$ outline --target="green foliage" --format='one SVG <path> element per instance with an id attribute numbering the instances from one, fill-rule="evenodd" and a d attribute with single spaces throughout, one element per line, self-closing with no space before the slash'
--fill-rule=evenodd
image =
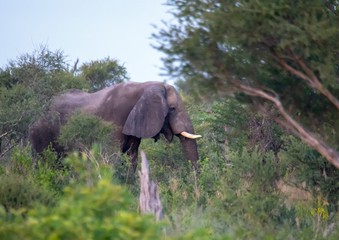
<path id="1" fill-rule="evenodd" d="M 58 140 L 59 143 L 63 145 L 68 147 L 77 149 L 82 150 L 90 149 L 93 144 L 97 143 L 101 143 L 106 149 L 112 148 L 113 144 L 115 144 L 117 148 L 118 146 L 116 142 L 112 143 L 112 138 L 114 126 L 110 123 L 104 121 L 98 117 L 93 115 L 90 115 L 79 112 L 71 116 L 66 125 L 62 126 Z"/>
<path id="2" fill-rule="evenodd" d="M 294 83 L 298 84 L 293 77 L 279 73 L 280 68 L 275 63 L 274 54 L 278 53 L 290 55 L 291 51 L 308 60 L 312 68 L 314 67 L 322 76 L 328 85 L 337 88 L 334 80 L 337 76 L 335 54 L 335 50 L 338 46 L 337 39 L 339 32 L 336 26 L 338 19 L 337 15 L 338 3 L 334 1 L 328 2 L 328 6 L 321 1 L 303 1 L 291 2 L 287 0 L 275 1 L 248 1 L 240 2 L 231 0 L 227 1 L 197 1 L 193 2 L 172 0 L 167 2 L 173 9 L 173 14 L 180 25 L 169 25 L 156 36 L 159 41 L 159 49 L 168 54 L 165 60 L 166 66 L 170 74 L 179 75 L 194 86 L 201 88 L 205 87 L 210 88 L 222 87 L 223 83 L 219 82 L 215 75 L 224 68 L 229 71 L 255 83 L 259 81 L 266 84 L 274 85 L 277 92 L 285 90 L 288 85 Z M 276 75 L 284 77 L 281 81 L 277 81 Z M 232 79 L 223 79 L 230 84 Z M 335 11 L 331 13 L 329 5 Z M 199 84 L 192 82 L 198 80 Z M 291 97 L 287 93 L 285 97 Z M 289 90 L 293 90 L 290 85 Z"/>
<path id="3" fill-rule="evenodd" d="M 127 239 L 153 239 L 160 234 L 159 227 L 154 224 L 150 217 L 143 217 L 133 211 L 129 210 L 131 203 L 131 198 L 121 186 L 115 186 L 110 183 L 111 175 L 102 161 L 98 162 L 94 158 L 98 156 L 98 150 L 94 149 L 89 157 L 84 153 L 78 157 L 77 153 L 72 155 L 65 161 L 73 171 L 69 187 L 65 188 L 61 197 L 54 206 L 41 201 L 44 186 L 39 186 L 38 183 L 45 183 L 46 179 L 42 177 L 46 174 L 48 164 L 38 166 L 38 170 L 31 175 L 26 171 L 31 161 L 24 152 L 14 154 L 13 160 L 19 157 L 18 161 L 24 164 L 21 170 L 16 167 L 10 169 L 23 173 L 21 175 L 11 172 L 1 177 L 1 203 L 9 213 L 2 211 L 1 216 L 0 238 L 13 239 L 21 238 L 28 239 L 44 239 L 48 238 L 65 239 L 71 238 L 80 239 Z M 46 152 L 45 157 L 52 154 Z M 40 205 L 35 204 L 40 201 Z M 19 210 L 9 210 L 15 208 Z"/>
<path id="4" fill-rule="evenodd" d="M 74 152 L 67 157 L 64 161 L 73 171 L 73 176 L 70 182 L 72 184 L 84 184 L 91 185 L 95 184 L 98 180 L 103 178 L 108 179 L 112 178 L 112 168 L 111 163 L 104 158 L 102 154 L 102 149 L 97 145 L 93 145 L 93 147 L 87 151 L 83 152 Z"/>
<path id="5" fill-rule="evenodd" d="M 17 59 L 10 61 L 6 67 L 0 69 L 0 152 L 7 152 L 11 149 L 21 140 L 25 140 L 27 136 L 29 125 L 39 117 L 42 111 L 46 109 L 52 97 L 66 89 L 75 87 L 82 88 L 86 87 L 86 82 L 75 76 L 68 70 L 68 66 L 65 56 L 61 50 L 52 51 L 48 50 L 46 46 L 43 46 L 29 54 L 22 54 Z"/>
<path id="6" fill-rule="evenodd" d="M 68 183 L 63 193 L 58 195 L 53 203 L 42 201 L 44 195 L 32 196 L 28 202 L 33 205 L 23 204 L 15 210 L 1 212 L 0 238 L 4 236 L 8 239 L 22 238 L 31 239 L 44 239 L 54 236 L 58 238 L 76 238 L 97 239 L 123 236 L 129 239 L 137 238 L 172 239 L 222 239 L 249 238 L 300 239 L 312 237 L 335 239 L 339 233 L 331 227 L 339 218 L 335 209 L 328 206 L 326 196 L 317 190 L 322 183 L 315 185 L 307 185 L 307 189 L 314 190 L 315 199 L 310 199 L 306 202 L 294 200 L 287 205 L 284 196 L 276 186 L 276 180 L 283 179 L 289 183 L 294 182 L 296 186 L 300 185 L 301 177 L 294 167 L 302 169 L 302 160 L 289 157 L 288 151 L 280 152 L 280 162 L 276 163 L 274 153 L 242 149 L 242 151 L 219 148 L 217 156 L 213 151 L 204 151 L 200 162 L 201 170 L 198 176 L 191 170 L 191 166 L 181 154 L 179 141 L 169 146 L 164 140 L 153 143 L 145 141 L 141 147 L 146 151 L 150 163 L 152 178 L 157 180 L 163 206 L 166 225 L 155 224 L 151 218 L 136 214 L 137 197 L 130 195 L 121 187 L 110 183 L 115 176 L 117 162 L 106 159 L 101 147 L 97 146 L 87 152 L 71 154 L 64 162 L 69 168 Z M 31 169 L 28 152 L 17 151 L 15 155 L 20 163 L 12 167 L 28 180 L 30 170 L 34 177 L 39 173 Z M 40 183 L 38 190 L 54 189 L 45 183 L 45 178 L 34 178 L 25 185 L 19 185 L 24 192 Z M 307 154 L 302 154 L 305 150 L 300 142 L 290 139 L 289 146 L 290 152 L 306 159 Z M 126 186 L 137 196 L 135 183 Z M 16 206 L 12 197 L 7 201 Z M 216 144 L 210 140 L 207 147 Z M 18 178 L 13 172 L 11 176 L 16 179 Z M 45 153 L 52 160 L 51 153 Z M 224 154 L 227 160 L 218 156 Z M 51 165 L 46 164 L 38 167 L 46 167 Z M 18 192 L 14 196 L 21 196 Z"/>
<path id="7" fill-rule="evenodd" d="M 126 191 L 122 187 L 113 185 L 106 178 L 99 181 L 91 187 L 85 186 L 74 188 L 65 188 L 63 197 L 54 208 L 48 208 L 44 206 L 39 206 L 28 212 L 26 217 L 23 218 L 20 214 L 13 216 L 13 220 L 2 223 L 0 227 L 0 238 L 13 239 L 158 239 L 161 233 L 160 228 L 147 216 L 142 216 L 128 209 L 130 198 Z M 2 221 L 6 217 L 2 214 Z"/>
<path id="8" fill-rule="evenodd" d="M 89 82 L 91 87 L 90 91 L 93 92 L 109 86 L 123 82 L 128 80 L 127 72 L 125 67 L 120 65 L 117 60 L 113 60 L 108 57 L 103 60 L 91 61 L 90 63 L 86 63 L 81 66 L 81 73 L 88 83 Z"/>
<path id="9" fill-rule="evenodd" d="M 7 211 L 11 209 L 30 209 L 38 203 L 44 204 L 46 206 L 55 204 L 55 191 L 49 188 L 51 186 L 45 186 L 44 182 L 39 179 L 40 172 L 38 170 L 35 174 L 31 174 L 34 168 L 33 164 L 33 160 L 30 155 L 28 148 L 22 149 L 16 148 L 13 152 L 9 163 L 4 167 L 4 171 L 0 173 L 0 203 Z M 53 171 L 54 176 L 58 173 Z"/>
<path id="10" fill-rule="evenodd" d="M 288 176 L 290 179 L 293 175 L 293 181 L 299 184 L 306 183 L 308 187 L 317 197 L 321 196 L 325 198 L 330 211 L 337 211 L 339 204 L 339 185 L 338 181 L 339 177 L 339 171 L 323 159 L 318 153 L 301 142 L 293 136 L 288 136 L 285 141 L 289 143 L 288 151 L 284 152 L 282 161 L 289 162 Z"/>
<path id="11" fill-rule="evenodd" d="M 338 1 L 292 1 L 288 0 L 270 1 L 265 0 L 253 1 L 236 1 L 232 0 L 222 1 L 183 1 L 171 0 L 166 3 L 172 7 L 172 13 L 176 20 L 172 23 L 167 24 L 155 37 L 159 44 L 157 48 L 166 54 L 165 67 L 170 76 L 180 79 L 179 86 L 187 92 L 196 94 L 199 99 L 211 99 L 231 93 L 256 110 L 288 128 L 306 142 L 305 137 L 300 134 L 290 116 L 306 131 L 310 132 L 323 141 L 322 145 L 326 146 L 335 156 L 331 158 L 322 153 L 331 162 L 337 162 L 338 156 L 339 143 L 338 126 L 339 113 L 338 56 L 337 58 L 339 32 Z M 321 153 L 319 144 L 315 149 Z"/>
<path id="12" fill-rule="evenodd" d="M 227 146 L 232 149 L 236 150 L 240 150 L 248 144 L 248 132 L 242 131 L 239 129 L 246 129 L 251 116 L 248 108 L 240 103 L 233 99 L 227 99 L 224 101 L 218 101 L 214 103 L 211 110 L 214 113 L 210 115 L 207 120 L 210 124 L 211 128 L 211 132 L 215 133 L 217 135 L 211 137 L 224 144 L 227 140 Z"/>
<path id="13" fill-rule="evenodd" d="M 15 59 L 10 61 L 7 65 L 0 69 L 0 157 L 8 157 L 11 149 L 22 140 L 26 141 L 29 127 L 32 123 L 36 121 L 48 107 L 53 96 L 70 89 L 77 89 L 94 91 L 110 85 L 124 81 L 128 79 L 126 69 L 115 60 L 107 58 L 82 65 L 81 70 L 77 70 L 76 65 L 71 69 L 65 54 L 60 50 L 50 51 L 47 46 L 41 46 L 29 54 L 22 54 Z"/>
<path id="14" fill-rule="evenodd" d="M 129 157 L 118 152 L 117 143 L 112 142 L 113 127 L 97 118 L 79 113 L 74 115 L 62 130 L 59 142 L 83 151 L 70 154 L 60 162 L 55 153 L 48 148 L 41 156 L 33 158 L 28 147 L 18 146 L 13 148 L 8 158 L 0 164 L 0 239 L 208 239 L 339 239 L 337 224 L 339 220 L 338 207 L 338 170 L 329 164 L 316 152 L 294 137 L 283 131 L 280 127 L 265 116 L 251 112 L 249 107 L 242 103 L 256 103 L 257 99 L 252 99 L 242 95 L 236 95 L 240 102 L 230 99 L 198 104 L 192 97 L 184 95 L 183 100 L 198 134 L 202 134 L 203 138 L 197 140 L 200 156 L 200 174 L 195 174 L 190 163 L 184 159 L 180 143 L 176 137 L 170 145 L 163 137 L 155 144 L 152 139 L 143 140 L 140 148 L 145 151 L 150 163 L 151 179 L 157 181 L 164 212 L 164 220 L 160 223 L 155 223 L 152 217 L 139 215 L 137 209 L 139 187 L 136 175 L 135 181 L 128 181 Z M 25 55 L 0 72 L 0 131 L 1 144 L 0 155 L 25 137 L 26 128 L 39 114 L 54 94 L 70 87 L 79 87 L 85 89 L 95 89 L 125 79 L 125 69 L 118 66 L 116 61 L 107 59 L 90 63 L 75 75 L 65 63 L 62 52 L 51 52 L 45 49 L 40 54 Z M 258 53 L 258 58 L 250 58 L 244 47 L 237 46 L 227 50 L 236 61 L 226 61 L 241 76 L 260 76 L 261 81 L 281 93 L 303 89 L 298 97 L 301 105 L 291 109 L 301 114 L 299 119 L 309 116 L 298 110 L 309 108 L 315 113 L 321 112 L 325 105 L 316 92 L 301 88 L 296 79 L 273 68 L 254 63 L 266 52 Z M 205 58 L 207 67 L 212 63 L 204 51 L 195 49 L 196 44 L 206 44 L 209 40 L 201 30 L 199 37 L 189 41 L 180 42 L 177 47 L 186 47 L 186 43 L 193 47 L 187 52 L 194 59 Z M 219 15 L 205 13 L 205 9 L 192 12 L 200 1 L 195 2 L 181 1 L 181 7 L 190 13 L 185 21 L 194 21 L 194 17 L 206 14 L 211 21 Z M 333 132 L 335 121 L 329 107 L 320 118 L 325 120 L 318 131 Z M 209 86 L 213 78 L 211 72 L 201 71 L 196 74 L 191 74 L 187 84 L 200 84 L 201 76 L 209 78 L 202 86 Z M 247 1 L 240 6 L 247 10 L 250 3 L 260 18 L 259 6 L 266 6 L 263 1 Z M 299 45 L 301 41 L 298 34 L 294 44 L 289 37 L 286 43 L 278 42 L 279 48 L 286 44 Z M 240 25 L 250 23 L 244 13 L 236 13 L 246 19 L 237 20 Z M 321 61 L 312 55 L 308 60 L 312 65 Z M 283 1 L 274 2 L 268 1 L 273 10 Z M 291 9 L 287 5 L 281 13 L 284 17 Z M 286 87 L 285 83 L 293 83 L 296 89 Z M 225 28 L 224 21 L 220 16 L 220 27 Z M 256 72 L 247 68 L 253 62 Z M 270 8 L 261 9 L 271 16 Z M 309 97 L 312 104 L 302 102 Z M 292 101 L 287 94 L 283 101 Z M 317 43 L 322 36 L 315 34 Z M 249 43 L 254 44 L 252 37 L 247 39 Z M 208 26 L 219 29 L 219 24 Z M 233 44 L 238 44 L 237 39 L 231 39 Z M 191 71 L 190 65 L 182 66 Z M 196 22 L 191 26 L 199 26 L 200 22 Z M 248 34 L 242 31 L 238 37 Z M 236 23 L 230 18 L 231 26 Z M 123 75 L 116 78 L 116 72 Z M 270 81 L 275 78 L 283 81 Z M 210 98 L 202 95 L 203 100 Z M 253 35 L 256 29 L 250 29 Z M 334 133 L 330 141 L 336 138 Z"/>
<path id="15" fill-rule="evenodd" d="M 42 187 L 34 181 L 34 179 L 26 175 L 22 175 L 15 173 L 9 174 L 0 174 L 0 204 L 8 211 L 11 209 L 30 209 L 38 203 L 43 204 L 47 206 L 55 204 L 55 195 L 50 191 Z"/>
<path id="16" fill-rule="evenodd" d="M 54 192 L 57 195 L 61 194 L 63 187 L 68 184 L 72 173 L 70 171 L 64 163 L 59 160 L 56 153 L 52 149 L 48 148 L 43 153 L 41 156 L 38 156 L 36 161 L 34 171 L 32 172 L 34 180 L 43 188 L 47 189 Z"/>
<path id="17" fill-rule="evenodd" d="M 302 239 L 316 237 L 317 239 L 328 238 L 334 239 L 338 236 L 339 232 L 333 228 L 338 217 L 337 207 L 338 201 L 333 196 L 337 196 L 336 192 L 338 179 L 336 175 L 338 171 L 332 166 L 326 170 L 327 177 L 323 176 L 322 165 L 331 166 L 313 150 L 297 139 L 283 132 L 279 126 L 259 115 L 251 113 L 247 107 L 232 99 L 216 102 L 211 105 L 205 104 L 196 104 L 193 100 L 186 97 L 184 101 L 189 111 L 197 133 L 202 134 L 204 138 L 198 140 L 200 159 L 200 173 L 197 177 L 192 171 L 190 163 L 185 160 L 182 154 L 180 144 L 176 139 L 169 145 L 165 140 L 154 143 L 150 140 L 143 141 L 141 147 L 146 153 L 150 163 L 151 178 L 157 180 L 165 215 L 171 224 L 165 228 L 169 236 L 181 236 L 193 229 L 204 229 L 209 239 L 219 238 L 262 239 Z M 277 154 L 270 148 L 261 147 L 273 142 L 283 143 Z M 252 134 L 263 131 L 263 138 L 253 142 Z M 268 125 L 257 126 L 252 124 L 253 118 Z M 279 182 L 283 182 L 285 188 L 292 191 L 283 192 Z M 314 158 L 315 153 L 318 159 Z"/>
<path id="18" fill-rule="evenodd" d="M 95 147 L 87 154 L 72 154 L 69 158 L 65 160 L 73 172 L 73 178 L 69 186 L 65 187 L 62 196 L 58 200 L 55 205 L 47 205 L 41 202 L 30 209 L 20 208 L 17 210 L 11 209 L 6 211 L 0 206 L 0 238 L 13 239 L 115 239 L 209 239 L 210 233 L 202 230 L 193 230 L 174 238 L 165 236 L 162 229 L 165 225 L 162 223 L 155 223 L 154 217 L 141 215 L 136 212 L 135 200 L 127 191 L 124 187 L 112 184 L 111 181 L 112 174 L 111 167 L 105 162 L 100 159 L 99 148 Z"/>

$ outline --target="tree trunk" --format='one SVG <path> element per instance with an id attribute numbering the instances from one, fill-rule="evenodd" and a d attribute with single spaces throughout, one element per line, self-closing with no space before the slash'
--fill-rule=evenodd
<path id="1" fill-rule="evenodd" d="M 138 171 L 140 179 L 140 188 L 139 205 L 141 213 L 146 214 L 151 214 L 155 215 L 156 220 L 158 221 L 163 218 L 162 217 L 162 207 L 156 183 L 155 183 L 149 179 L 149 165 L 145 154 L 142 150 L 141 153 L 141 171 Z"/>

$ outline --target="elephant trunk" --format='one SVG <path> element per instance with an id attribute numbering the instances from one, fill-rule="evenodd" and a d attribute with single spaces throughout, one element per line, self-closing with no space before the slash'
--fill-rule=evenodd
<path id="1" fill-rule="evenodd" d="M 181 135 L 179 135 L 179 138 L 181 143 L 183 147 L 184 152 L 186 159 L 191 161 L 194 169 L 197 173 L 198 169 L 198 157 L 199 159 L 197 148 L 197 144 L 195 139 L 190 139 L 185 137 Z"/>

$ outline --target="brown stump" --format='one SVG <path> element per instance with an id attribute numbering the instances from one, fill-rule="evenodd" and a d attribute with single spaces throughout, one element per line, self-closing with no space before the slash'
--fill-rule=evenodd
<path id="1" fill-rule="evenodd" d="M 141 153 L 141 171 L 138 171 L 138 172 L 140 179 L 140 189 L 139 204 L 140 210 L 142 214 L 151 214 L 155 215 L 156 220 L 158 221 L 163 218 L 162 217 L 162 207 L 156 183 L 150 180 L 149 177 L 149 166 L 148 161 L 144 152 L 142 150 Z"/>

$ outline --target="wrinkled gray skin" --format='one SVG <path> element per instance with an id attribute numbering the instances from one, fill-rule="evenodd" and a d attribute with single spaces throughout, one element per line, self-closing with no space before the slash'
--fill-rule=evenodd
<path id="1" fill-rule="evenodd" d="M 33 147 L 37 153 L 41 153 L 50 143 L 59 154 L 63 152 L 63 147 L 58 145 L 56 142 L 61 126 L 65 124 L 72 113 L 80 110 L 100 117 L 104 120 L 115 124 L 117 130 L 113 135 L 119 140 L 121 151 L 130 155 L 133 172 L 135 172 L 137 165 L 138 148 L 142 138 L 153 138 L 157 141 L 162 133 L 170 143 L 173 138 L 173 134 L 179 137 L 183 148 L 186 159 L 190 160 L 196 170 L 197 166 L 198 155 L 196 141 L 179 135 L 183 131 L 194 133 L 194 130 L 188 114 L 185 109 L 181 99 L 173 86 L 158 82 L 148 82 L 142 83 L 130 82 L 111 86 L 94 93 L 88 93 L 78 90 L 73 90 L 54 98 L 47 114 L 34 124 L 32 126 L 29 131 L 29 137 Z"/>

